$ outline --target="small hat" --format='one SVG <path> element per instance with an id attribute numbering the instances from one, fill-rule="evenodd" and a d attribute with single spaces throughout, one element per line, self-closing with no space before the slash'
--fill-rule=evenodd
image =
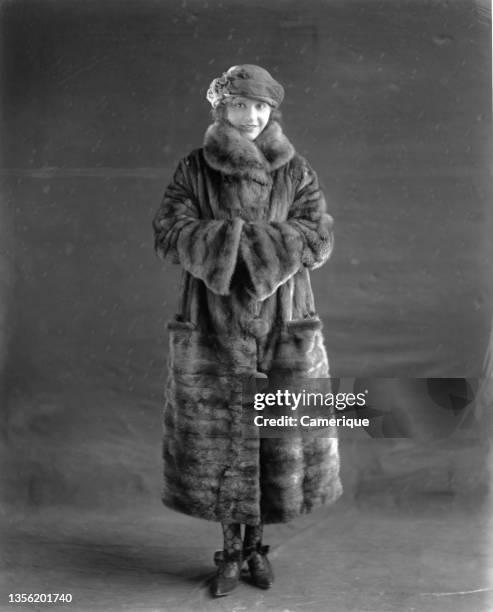
<path id="1" fill-rule="evenodd" d="M 216 108 L 220 102 L 227 98 L 235 96 L 243 96 L 260 100 L 265 102 L 274 107 L 279 106 L 284 98 L 284 88 L 272 77 L 268 71 L 258 66 L 249 64 L 230 67 L 222 76 L 214 79 L 211 83 L 207 92 L 207 99 L 211 104 L 213 108 Z"/>

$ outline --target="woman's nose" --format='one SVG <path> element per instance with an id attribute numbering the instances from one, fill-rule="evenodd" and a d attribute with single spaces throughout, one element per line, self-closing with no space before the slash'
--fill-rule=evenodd
<path id="1" fill-rule="evenodd" d="M 255 108 L 253 107 L 249 107 L 246 112 L 248 119 L 255 121 L 257 118 L 257 113 Z"/>

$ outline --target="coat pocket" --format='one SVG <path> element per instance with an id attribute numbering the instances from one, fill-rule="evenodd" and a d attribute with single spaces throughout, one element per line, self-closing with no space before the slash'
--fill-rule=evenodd
<path id="1" fill-rule="evenodd" d="M 321 320 L 318 318 L 296 319 L 287 322 L 286 327 L 288 333 L 292 338 L 295 344 L 299 350 L 308 352 L 312 349 L 318 332 L 323 328 L 323 324 Z"/>
<path id="2" fill-rule="evenodd" d="M 189 321 L 185 321 L 178 314 L 174 319 L 168 322 L 167 326 L 169 334 L 169 369 L 175 373 L 192 374 L 210 374 L 214 375 L 219 374 L 216 342 L 214 337 L 199 330 L 195 324 Z"/>
<path id="3" fill-rule="evenodd" d="M 193 323 L 184 319 L 179 315 L 167 324 L 169 335 L 169 366 L 171 371 L 179 373 L 234 377 L 255 371 L 256 343 L 252 340 L 237 336 L 219 335 L 206 332 Z"/>
<path id="4" fill-rule="evenodd" d="M 322 322 L 317 316 L 316 318 L 298 319 L 291 320 L 286 323 L 285 328 L 281 331 L 275 359 L 272 365 L 273 369 L 285 374 L 295 375 L 299 377 L 323 377 L 327 375 L 328 369 L 328 364 L 321 331 L 323 326 Z"/>

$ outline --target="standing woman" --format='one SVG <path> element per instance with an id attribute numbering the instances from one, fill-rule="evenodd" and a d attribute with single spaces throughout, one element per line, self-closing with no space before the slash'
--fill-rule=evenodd
<path id="1" fill-rule="evenodd" d="M 333 248 L 332 219 L 326 212 L 326 204 L 314 171 L 303 157 L 299 156 L 281 129 L 279 108 L 285 90 L 265 69 L 254 65 L 234 66 L 212 82 L 207 93 L 214 120 L 205 133 L 204 144 L 180 161 L 153 222 L 156 253 L 181 266 L 183 277 L 180 312 L 169 322 L 170 348 L 163 426 L 164 487 L 161 499 L 165 505 L 190 515 L 222 523 L 224 549 L 215 554 L 217 572 L 211 586 L 214 597 L 228 594 L 237 586 L 243 562 L 247 562 L 253 585 L 269 589 L 274 575 L 262 540 L 263 524 L 286 522 L 321 505 L 334 502 L 341 493 L 337 439 L 332 429 L 325 438 L 297 433 L 279 438 L 265 438 L 253 424 L 252 396 L 245 392 L 247 380 L 269 377 L 288 382 L 295 377 L 328 378 L 329 370 L 320 321 L 316 314 L 309 272 L 327 262 Z"/>

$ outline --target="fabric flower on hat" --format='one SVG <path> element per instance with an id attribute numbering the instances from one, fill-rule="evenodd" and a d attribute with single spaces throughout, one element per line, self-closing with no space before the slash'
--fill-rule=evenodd
<path id="1" fill-rule="evenodd" d="M 227 97 L 231 95 L 228 90 L 228 86 L 230 85 L 230 80 L 226 71 L 222 76 L 214 79 L 211 83 L 207 91 L 206 97 L 209 102 L 213 108 L 216 108 L 223 98 Z"/>

